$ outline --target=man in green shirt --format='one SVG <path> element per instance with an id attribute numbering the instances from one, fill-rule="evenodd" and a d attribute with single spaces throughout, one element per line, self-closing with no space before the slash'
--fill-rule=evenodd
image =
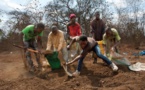
<path id="1" fill-rule="evenodd" d="M 29 25 L 25 27 L 22 31 L 23 37 L 23 43 L 25 48 L 28 49 L 26 48 L 31 48 L 35 50 L 38 50 L 39 51 L 37 46 L 38 42 L 42 47 L 42 43 L 41 36 L 43 35 L 43 31 L 45 27 L 43 23 L 39 23 L 36 25 Z M 26 59 L 29 65 L 30 71 L 34 71 L 35 69 L 33 62 L 31 59 L 31 53 L 29 51 L 25 50 Z M 37 64 L 38 62 L 38 68 L 40 69 L 42 66 L 40 60 L 40 55 L 36 53 L 35 53 Z"/>
<path id="2" fill-rule="evenodd" d="M 118 33 L 118 32 L 115 28 L 111 28 L 110 27 L 106 28 L 106 31 L 104 35 L 103 36 L 103 43 L 105 51 L 105 57 L 106 55 L 109 56 L 110 52 L 110 50 L 116 50 L 114 51 L 118 52 L 117 49 L 117 47 L 120 42 L 121 38 Z"/>

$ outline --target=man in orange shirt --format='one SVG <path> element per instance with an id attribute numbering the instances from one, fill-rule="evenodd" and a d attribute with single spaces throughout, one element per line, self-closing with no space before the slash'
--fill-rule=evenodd
<path id="1" fill-rule="evenodd" d="M 70 37 L 71 39 L 71 37 L 80 36 L 81 34 L 81 28 L 79 23 L 77 22 L 76 21 L 76 15 L 74 14 L 70 14 L 70 21 L 68 25 L 67 26 L 67 32 Z"/>
<path id="2" fill-rule="evenodd" d="M 71 41 L 74 37 L 79 36 L 82 34 L 81 29 L 81 27 L 79 23 L 77 22 L 76 21 L 76 15 L 74 14 L 70 14 L 70 21 L 67 26 L 67 30 L 68 40 L 68 44 L 70 39 Z M 73 45 L 71 49 L 71 55 L 72 53 L 71 57 L 73 57 L 78 53 L 80 52 L 80 48 L 77 42 L 75 45 L 74 43 L 74 47 Z"/>

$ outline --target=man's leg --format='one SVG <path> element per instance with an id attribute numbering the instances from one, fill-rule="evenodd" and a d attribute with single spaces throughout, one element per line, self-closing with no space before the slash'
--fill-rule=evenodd
<path id="1" fill-rule="evenodd" d="M 81 48 L 78 42 L 76 42 L 77 50 L 77 55 L 80 55 L 81 53 Z"/>
<path id="2" fill-rule="evenodd" d="M 93 64 L 96 64 L 97 62 L 97 57 L 95 53 L 93 51 L 92 56 L 94 59 Z"/>
<path id="3" fill-rule="evenodd" d="M 63 49 L 62 47 L 62 52 L 63 58 L 67 63 L 69 58 L 68 59 L 69 55 L 69 54 L 66 47 L 64 47 Z"/>
<path id="4" fill-rule="evenodd" d="M 100 53 L 100 50 L 98 46 L 96 45 L 93 49 L 93 50 L 99 58 L 100 58 L 110 66 L 112 66 L 110 67 L 114 70 L 112 71 L 117 71 L 118 69 L 119 68 L 106 57 Z"/>
<path id="5" fill-rule="evenodd" d="M 38 66 L 39 70 L 40 69 L 42 68 L 42 64 L 40 58 L 40 54 L 38 53 L 34 53 L 35 55 Z M 32 45 L 34 49 L 35 50 L 39 50 L 37 49 L 37 45 L 36 41 L 33 41 L 33 45 Z"/>
<path id="6" fill-rule="evenodd" d="M 79 59 L 78 64 L 77 70 L 73 73 L 73 76 L 78 76 L 80 73 L 83 63 L 84 57 L 83 57 Z"/>
<path id="7" fill-rule="evenodd" d="M 119 51 L 117 47 L 115 47 L 115 52 L 119 53 Z"/>
<path id="8" fill-rule="evenodd" d="M 42 65 L 40 59 L 40 54 L 36 53 L 35 54 L 36 59 L 38 66 L 38 68 L 42 68 Z"/>
<path id="9" fill-rule="evenodd" d="M 82 67 L 84 58 L 81 58 L 80 60 L 79 58 L 77 70 L 80 72 Z"/>
<path id="10" fill-rule="evenodd" d="M 26 59 L 27 61 L 29 66 L 27 66 L 31 69 L 35 68 L 34 67 L 33 62 L 31 59 L 31 53 L 27 50 L 25 51 Z M 30 44 L 30 42 L 26 42 L 25 40 L 24 45 L 24 47 L 27 48 L 29 48 Z"/>

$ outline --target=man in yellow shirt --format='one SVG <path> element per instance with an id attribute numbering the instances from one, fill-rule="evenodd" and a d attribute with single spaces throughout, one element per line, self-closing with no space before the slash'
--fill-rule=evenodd
<path id="1" fill-rule="evenodd" d="M 108 56 L 109 53 L 110 55 L 110 50 L 116 50 L 114 51 L 118 52 L 117 49 L 118 44 L 119 44 L 121 39 L 116 29 L 114 28 L 112 28 L 108 27 L 107 29 L 106 27 L 106 31 L 104 35 L 103 36 L 103 41 L 105 52 L 104 54 Z"/>
<path id="2" fill-rule="evenodd" d="M 51 28 L 51 32 L 49 33 L 48 38 L 47 46 L 46 50 L 53 50 L 58 52 L 62 52 L 63 56 L 63 58 L 67 63 L 68 59 L 68 54 L 66 46 L 66 41 L 65 40 L 63 31 L 59 30 L 58 29 L 57 27 L 53 25 Z"/>

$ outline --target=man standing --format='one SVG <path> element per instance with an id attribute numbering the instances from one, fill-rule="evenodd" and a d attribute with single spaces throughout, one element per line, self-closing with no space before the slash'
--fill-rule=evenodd
<path id="1" fill-rule="evenodd" d="M 70 40 L 74 37 L 79 36 L 83 33 L 81 33 L 81 28 L 79 23 L 77 22 L 76 21 L 76 15 L 74 14 L 70 14 L 70 21 L 68 25 L 67 26 L 67 30 L 68 40 Z M 80 48 L 78 44 L 79 43 L 75 43 L 72 47 L 71 50 L 73 52 L 70 52 L 75 54 L 73 56 L 80 52 Z M 68 42 L 69 44 L 69 41 Z"/>
<path id="2" fill-rule="evenodd" d="M 41 51 L 39 50 L 38 49 L 37 44 L 40 44 L 41 47 L 44 47 L 42 46 L 42 42 L 41 38 L 43 34 L 43 31 L 45 27 L 43 23 L 39 23 L 36 25 L 29 25 L 22 30 L 23 38 L 23 42 L 24 46 L 26 49 L 31 48 L 35 50 Z M 30 71 L 34 71 L 35 69 L 33 62 L 31 59 L 31 53 L 27 50 L 25 50 L 26 58 L 27 61 L 29 65 L 29 69 Z M 38 68 L 41 69 L 42 67 L 40 59 L 40 55 L 37 53 L 35 53 L 37 64 L 38 62 Z"/>
<path id="3" fill-rule="evenodd" d="M 100 53 L 100 50 L 98 46 L 98 43 L 92 38 L 84 36 L 79 36 L 81 37 L 77 37 L 73 38 L 73 39 L 70 44 L 70 45 L 67 46 L 68 49 L 70 49 L 71 45 L 75 42 L 79 42 L 80 47 L 82 48 L 82 53 L 76 57 L 76 58 L 66 64 L 68 65 L 76 61 L 78 61 L 78 66 L 76 72 L 73 73 L 74 76 L 79 75 L 81 70 L 83 61 L 86 55 L 91 51 L 92 51 L 100 58 L 111 67 L 113 71 L 117 71 L 118 69 L 118 67 L 106 57 Z"/>
<path id="4" fill-rule="evenodd" d="M 53 50 L 58 52 L 62 52 L 63 56 L 63 58 L 67 63 L 68 59 L 68 54 L 66 46 L 66 42 L 64 37 L 64 33 L 60 30 L 58 30 L 57 26 L 53 25 L 51 28 L 51 31 L 49 35 L 48 34 L 48 39 L 47 46 L 46 50 Z"/>
<path id="5" fill-rule="evenodd" d="M 92 36 L 96 41 L 102 41 L 104 32 L 105 32 L 105 24 L 100 18 L 100 13 L 99 12 L 96 12 L 95 16 L 96 15 L 94 20 L 91 22 Z M 93 52 L 94 62 L 92 63 L 97 63 L 97 58 L 94 54 Z"/>
<path id="6" fill-rule="evenodd" d="M 76 21 L 76 15 L 74 14 L 70 14 L 70 21 L 68 25 L 67 26 L 67 32 L 70 38 L 77 36 L 80 36 L 81 34 L 81 28 L 79 23 L 77 22 Z"/>

